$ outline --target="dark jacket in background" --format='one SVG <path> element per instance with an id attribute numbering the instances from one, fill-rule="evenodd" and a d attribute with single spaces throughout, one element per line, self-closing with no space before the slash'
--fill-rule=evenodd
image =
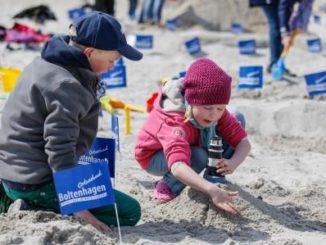
<path id="1" fill-rule="evenodd" d="M 293 12 L 294 5 L 299 2 L 301 2 L 301 0 L 249 0 L 249 6 L 252 7 L 271 6 L 275 6 L 276 9 L 277 7 L 278 17 L 278 21 L 280 26 L 280 30 L 283 34 L 291 32 L 290 31 L 290 26 L 289 24 L 290 18 Z"/>

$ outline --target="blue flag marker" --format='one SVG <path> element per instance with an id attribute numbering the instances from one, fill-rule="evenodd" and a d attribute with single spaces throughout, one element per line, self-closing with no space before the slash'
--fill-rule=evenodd
<path id="1" fill-rule="evenodd" d="M 124 63 L 123 58 L 120 58 L 114 62 L 114 66 L 124 66 Z"/>
<path id="2" fill-rule="evenodd" d="M 61 213 L 65 215 L 88 209 L 95 208 L 107 205 L 114 204 L 115 200 L 109 175 L 107 163 L 101 161 L 100 163 L 84 165 L 78 165 L 75 167 L 55 172 L 53 176 Z"/>
<path id="3" fill-rule="evenodd" d="M 185 45 L 187 50 L 190 55 L 195 55 L 200 53 L 201 52 L 201 48 L 200 39 L 197 37 L 194 38 L 189 40 L 185 42 Z"/>
<path id="4" fill-rule="evenodd" d="M 136 48 L 143 49 L 152 49 L 153 47 L 153 36 L 151 35 L 136 35 L 135 46 Z"/>
<path id="5" fill-rule="evenodd" d="M 240 66 L 239 77 L 239 81 L 238 88 L 241 90 L 246 90 L 261 89 L 263 85 L 263 67 L 261 66 L 242 66 L 241 68 Z"/>
<path id="6" fill-rule="evenodd" d="M 115 176 L 115 139 L 109 138 L 104 138 L 96 137 L 91 147 L 84 155 L 80 157 L 79 161 L 85 163 L 91 163 L 106 162 L 109 166 L 110 171 L 110 175 L 113 179 Z"/>
<path id="7" fill-rule="evenodd" d="M 106 86 L 106 88 L 112 88 L 127 87 L 127 86 L 126 67 L 123 65 L 116 65 L 118 66 L 114 66 L 113 70 L 110 70 L 105 73 L 102 74 L 100 78 L 101 80 L 105 82 Z"/>
<path id="8" fill-rule="evenodd" d="M 313 17 L 314 23 L 319 24 L 321 24 L 321 17 L 318 15 L 314 15 Z"/>
<path id="9" fill-rule="evenodd" d="M 71 20 L 73 20 L 82 16 L 86 14 L 85 10 L 81 8 L 74 8 L 76 9 L 72 9 L 68 11 L 68 15 Z"/>
<path id="10" fill-rule="evenodd" d="M 240 54 L 252 55 L 256 53 L 256 41 L 253 39 L 249 39 L 251 40 L 241 40 L 238 42 L 238 46 L 240 51 Z"/>
<path id="11" fill-rule="evenodd" d="M 183 72 L 179 72 L 179 78 L 181 78 L 185 77 L 186 73 L 186 71 L 181 71 Z"/>
<path id="12" fill-rule="evenodd" d="M 120 151 L 120 147 L 119 130 L 119 120 L 117 116 L 113 115 L 111 115 L 111 129 L 114 134 L 114 136 L 116 144 L 116 148 L 119 153 Z"/>
<path id="13" fill-rule="evenodd" d="M 311 39 L 307 40 L 308 51 L 313 52 L 317 53 L 322 51 L 321 39 L 319 38 L 314 38 L 316 39 Z"/>
<path id="14" fill-rule="evenodd" d="M 234 23 L 231 24 L 231 32 L 235 34 L 239 34 L 244 32 L 244 30 L 241 24 L 239 23 L 234 22 Z"/>
<path id="15" fill-rule="evenodd" d="M 322 72 L 310 74 L 304 76 L 306 81 L 307 89 L 309 96 L 314 96 L 324 94 L 326 94 L 326 71 L 325 71 L 323 72 Z"/>
<path id="16" fill-rule="evenodd" d="M 177 23 L 177 19 L 170 19 L 172 20 L 167 20 L 166 22 L 166 26 L 169 30 L 174 31 L 176 30 L 178 26 Z"/>

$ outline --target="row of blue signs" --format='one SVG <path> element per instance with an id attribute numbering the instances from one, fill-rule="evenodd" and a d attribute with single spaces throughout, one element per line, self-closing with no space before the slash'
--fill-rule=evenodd
<path id="1" fill-rule="evenodd" d="M 250 39 L 248 40 L 241 40 L 238 42 L 238 46 L 240 51 L 240 54 L 245 54 L 252 55 L 256 54 L 256 42 L 254 39 Z M 315 38 L 307 40 L 307 46 L 309 51 L 311 52 L 318 53 L 322 51 L 322 46 L 321 39 L 319 38 Z"/>
<path id="2" fill-rule="evenodd" d="M 262 89 L 263 85 L 263 66 L 241 66 L 239 72 L 239 81 L 238 86 L 239 90 L 251 90 Z M 319 95 L 326 94 L 326 71 L 318 72 L 319 73 L 308 74 L 304 76 L 306 84 L 307 91 L 310 96 L 314 96 Z"/>
<path id="3" fill-rule="evenodd" d="M 252 55 L 256 54 L 256 41 L 253 39 L 250 39 L 246 40 L 240 40 L 238 43 L 240 54 Z M 153 36 L 151 35 L 136 35 L 135 38 L 135 47 L 139 49 L 152 49 L 153 47 Z M 202 52 L 200 39 L 197 37 L 187 40 L 184 44 L 188 53 L 191 55 L 195 55 L 200 53 Z M 315 38 L 307 40 L 307 46 L 309 51 L 312 52 L 321 52 L 322 50 L 322 43 L 320 38 Z"/>
<path id="4" fill-rule="evenodd" d="M 240 67 L 239 74 L 239 89 L 243 90 L 244 89 L 261 89 L 263 85 L 263 70 L 262 66 L 244 66 Z M 113 69 L 102 75 L 101 79 L 106 82 L 107 88 L 123 87 L 127 87 L 126 74 L 126 68 L 121 58 L 116 64 Z M 320 77 L 323 77 L 323 72 L 312 74 L 305 76 L 308 92 L 310 96 L 318 95 L 326 92 L 322 89 L 325 85 L 324 84 L 326 81 L 322 80 L 322 82 L 319 81 Z M 195 45 L 199 43 L 199 39 L 192 43 L 192 53 L 195 50 L 200 49 L 200 45 Z M 180 73 L 180 77 L 183 77 L 185 72 Z M 313 85 L 316 79 L 318 85 Z M 247 52 L 250 49 L 246 49 Z M 313 89 L 316 88 L 316 90 Z"/>

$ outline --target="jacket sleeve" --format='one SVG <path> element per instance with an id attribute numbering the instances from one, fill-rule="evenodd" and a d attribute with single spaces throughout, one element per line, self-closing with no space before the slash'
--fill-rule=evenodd
<path id="1" fill-rule="evenodd" d="M 279 2 L 278 9 L 278 13 L 280 28 L 281 36 L 283 37 L 289 35 L 291 31 L 290 26 L 290 18 L 292 14 L 294 5 L 295 4 L 297 0 L 280 0 Z"/>
<path id="2" fill-rule="evenodd" d="M 75 81 L 67 81 L 58 83 L 56 90 L 47 91 L 45 98 L 47 113 L 44 124 L 44 129 L 45 151 L 48 156 L 48 162 L 51 169 L 54 170 L 71 167 L 78 162 L 78 157 L 76 153 L 76 150 L 81 131 L 80 126 L 80 120 L 88 114 L 95 101 L 90 92 L 79 83 Z"/>
<path id="3" fill-rule="evenodd" d="M 172 164 L 178 161 L 184 161 L 187 165 L 191 165 L 191 152 L 189 143 L 187 139 L 189 133 L 187 128 L 183 122 L 176 122 L 170 119 L 166 119 L 162 124 L 160 129 L 157 133 L 157 137 L 159 141 L 163 148 L 164 154 L 167 160 L 168 166 L 170 170 L 172 165 Z"/>
<path id="4" fill-rule="evenodd" d="M 241 125 L 237 118 L 232 115 L 228 110 L 225 110 L 222 116 L 219 120 L 217 126 L 217 134 L 225 140 L 234 148 L 239 144 L 241 140 L 245 138 L 247 134 L 245 130 Z"/>

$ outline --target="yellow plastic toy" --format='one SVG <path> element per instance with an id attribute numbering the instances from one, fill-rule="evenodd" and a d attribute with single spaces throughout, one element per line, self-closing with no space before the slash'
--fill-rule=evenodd
<path id="1" fill-rule="evenodd" d="M 144 113 L 146 110 L 145 108 L 128 104 L 116 98 L 111 98 L 108 96 L 107 96 L 100 98 L 101 108 L 107 111 L 111 114 L 116 114 L 116 109 L 123 109 L 125 113 L 125 134 L 131 134 L 131 111 Z"/>
<path id="2" fill-rule="evenodd" d="M 21 70 L 13 68 L 0 68 L 0 79 L 2 86 L 2 91 L 6 93 L 10 93 L 16 84 L 16 82 L 21 73 Z"/>

